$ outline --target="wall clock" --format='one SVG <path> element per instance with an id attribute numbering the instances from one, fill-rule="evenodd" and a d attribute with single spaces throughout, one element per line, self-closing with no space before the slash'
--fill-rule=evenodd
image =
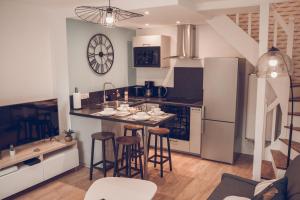
<path id="1" fill-rule="evenodd" d="M 87 49 L 87 54 L 88 62 L 90 67 L 95 73 L 100 74 L 105 74 L 112 68 L 114 60 L 114 51 L 113 46 L 110 40 L 106 35 L 102 34 L 95 34 L 89 41 Z"/>

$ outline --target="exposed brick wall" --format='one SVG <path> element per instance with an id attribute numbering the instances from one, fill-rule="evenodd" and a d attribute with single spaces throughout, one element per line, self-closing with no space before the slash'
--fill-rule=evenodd
<path id="1" fill-rule="evenodd" d="M 295 18 L 295 30 L 294 43 L 293 56 L 294 70 L 296 74 L 300 75 L 300 0 L 290 0 L 285 2 L 273 4 L 272 7 L 274 9 L 284 18 L 287 23 L 290 15 Z M 251 35 L 257 42 L 259 39 L 259 12 L 253 12 L 252 15 L 252 30 Z M 285 33 L 279 25 L 278 27 L 277 47 L 282 51 L 286 52 L 287 41 L 287 37 Z M 248 13 L 240 14 L 239 19 L 240 26 L 244 31 L 248 32 Z M 271 47 L 273 43 L 274 25 L 274 20 L 272 15 L 270 16 L 269 37 L 269 47 Z M 228 15 L 233 21 L 237 20 L 235 15 Z M 295 79 L 300 82 L 300 77 Z"/>

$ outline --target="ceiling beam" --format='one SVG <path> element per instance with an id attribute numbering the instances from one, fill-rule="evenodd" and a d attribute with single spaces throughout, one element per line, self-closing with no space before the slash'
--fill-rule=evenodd
<path id="1" fill-rule="evenodd" d="M 219 10 L 233 9 L 242 8 L 250 8 L 259 7 L 260 3 L 260 1 L 258 0 L 216 0 L 214 1 L 206 1 L 200 2 L 195 5 L 196 9 L 200 12 L 204 11 Z M 271 3 L 275 3 L 287 1 L 288 0 L 267 0 Z"/>

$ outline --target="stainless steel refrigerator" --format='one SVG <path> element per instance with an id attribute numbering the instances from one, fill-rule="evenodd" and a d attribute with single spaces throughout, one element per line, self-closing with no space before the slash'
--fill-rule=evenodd
<path id="1" fill-rule="evenodd" d="M 236 58 L 207 58 L 204 60 L 203 105 L 203 116 L 202 145 L 201 154 L 203 158 L 228 163 L 233 164 L 235 159 L 235 153 L 240 145 L 238 139 L 241 133 L 243 98 L 244 80 L 245 59 Z"/>

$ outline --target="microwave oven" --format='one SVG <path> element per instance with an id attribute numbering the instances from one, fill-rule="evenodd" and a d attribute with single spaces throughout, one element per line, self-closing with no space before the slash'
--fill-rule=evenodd
<path id="1" fill-rule="evenodd" d="M 134 47 L 133 52 L 134 50 L 134 67 L 161 67 L 161 51 L 160 46 L 147 46 L 143 47 Z"/>

